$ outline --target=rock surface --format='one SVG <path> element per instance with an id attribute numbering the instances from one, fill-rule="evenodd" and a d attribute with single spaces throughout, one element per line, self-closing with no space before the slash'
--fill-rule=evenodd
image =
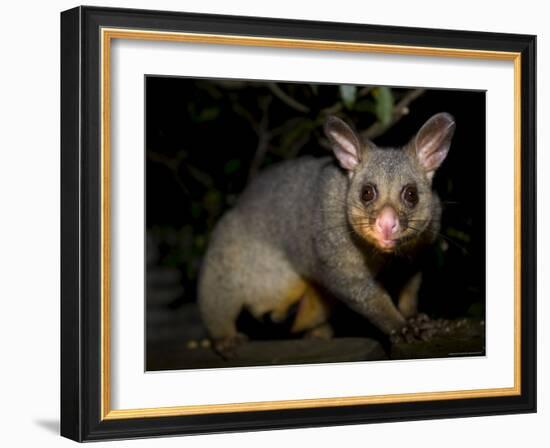
<path id="1" fill-rule="evenodd" d="M 463 356 L 483 356 L 485 352 L 485 328 L 482 321 L 473 319 L 445 320 L 437 320 L 439 331 L 428 341 L 418 341 L 389 344 L 388 340 L 381 343 L 375 339 L 367 337 L 338 337 L 330 340 L 318 339 L 286 339 L 252 340 L 239 345 L 231 359 L 226 360 L 212 349 L 195 304 L 189 303 L 175 309 L 170 309 L 160 301 L 149 301 L 147 312 L 147 337 L 146 370 L 151 371 L 231 367 L 281 365 L 363 361 L 458 357 Z"/>
<path id="2" fill-rule="evenodd" d="M 367 361 L 387 359 L 387 355 L 377 341 L 366 338 L 338 338 L 333 340 L 310 339 L 301 339 L 266 341 L 249 341 L 237 347 L 233 357 L 229 360 L 225 360 L 208 347 L 202 347 L 203 341 L 196 341 L 196 344 L 174 343 L 154 345 L 147 359 L 148 370 L 186 369 L 191 368 L 209 368 L 298 364 Z"/>
<path id="3" fill-rule="evenodd" d="M 475 319 L 459 319 L 457 320 L 445 320 L 442 326 L 444 331 L 441 331 L 433 336 L 429 341 L 416 341 L 408 343 L 405 342 L 392 345 L 390 352 L 390 359 L 409 359 L 440 358 L 470 356 L 485 356 L 485 327 L 483 321 Z"/>

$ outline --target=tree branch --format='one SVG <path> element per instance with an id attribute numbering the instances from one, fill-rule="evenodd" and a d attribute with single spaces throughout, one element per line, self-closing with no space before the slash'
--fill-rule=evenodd
<path id="1" fill-rule="evenodd" d="M 268 130 L 268 111 L 271 100 L 271 97 L 265 97 L 260 104 L 263 113 L 262 118 L 256 130 L 258 135 L 258 142 L 254 157 L 250 165 L 247 181 L 247 185 L 254 178 L 263 162 L 268 149 L 271 136 Z"/>
<path id="2" fill-rule="evenodd" d="M 282 101 L 290 107 L 302 113 L 309 113 L 310 108 L 301 103 L 288 95 L 275 83 L 267 83 L 268 87 L 274 95 L 278 97 Z"/>
<path id="3" fill-rule="evenodd" d="M 152 161 L 160 164 L 164 166 L 169 170 L 172 175 L 173 179 L 180 188 L 184 194 L 189 197 L 191 196 L 190 192 L 179 176 L 179 168 L 181 164 L 185 157 L 185 154 L 182 152 L 177 153 L 175 157 L 170 157 L 150 149 L 147 152 L 147 157 Z"/>
<path id="4" fill-rule="evenodd" d="M 402 119 L 406 115 L 409 113 L 409 105 L 418 98 L 425 93 L 426 89 L 419 88 L 410 91 L 394 106 L 391 120 L 386 124 L 382 124 L 380 121 L 375 123 L 360 133 L 362 140 L 374 139 L 380 136 Z"/>

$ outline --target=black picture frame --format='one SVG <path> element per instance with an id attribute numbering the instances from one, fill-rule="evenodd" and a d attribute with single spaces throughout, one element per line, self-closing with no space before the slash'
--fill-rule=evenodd
<path id="1" fill-rule="evenodd" d="M 78 7 L 61 13 L 61 435 L 77 441 L 148 437 L 154 436 L 317 426 L 536 412 L 536 52 L 536 36 L 525 35 L 289 20 L 91 7 Z M 521 57 L 521 111 L 521 182 L 521 301 L 520 394 L 512 396 L 454 399 L 381 404 L 351 405 L 274 410 L 110 419 L 102 419 L 101 332 L 101 197 L 100 106 L 101 90 L 100 31 L 103 27 L 275 38 L 366 43 L 519 53 Z"/>

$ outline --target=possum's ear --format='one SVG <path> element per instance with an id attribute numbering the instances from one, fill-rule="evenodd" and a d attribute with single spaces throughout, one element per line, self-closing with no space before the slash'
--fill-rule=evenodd
<path id="1" fill-rule="evenodd" d="M 350 171 L 355 169 L 361 159 L 361 146 L 360 139 L 350 126 L 340 119 L 334 116 L 329 116 L 326 120 L 324 126 L 324 131 L 331 144 L 333 151 L 341 166 L 345 169 Z"/>
<path id="2" fill-rule="evenodd" d="M 456 127 L 454 118 L 449 113 L 438 113 L 430 118 L 422 127 L 417 134 L 414 140 L 414 148 L 420 164 L 424 169 L 429 179 L 432 179 L 433 175 L 447 156 Z"/>

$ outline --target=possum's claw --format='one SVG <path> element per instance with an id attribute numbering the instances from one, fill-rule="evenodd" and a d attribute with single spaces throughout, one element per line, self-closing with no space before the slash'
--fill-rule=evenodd
<path id="1" fill-rule="evenodd" d="M 426 314 L 420 314 L 407 320 L 406 325 L 390 334 L 390 340 L 392 344 L 405 343 L 409 343 L 421 341 L 428 341 L 436 335 L 446 336 L 460 329 L 466 325 L 466 319 L 453 320 L 443 319 L 430 319 Z"/>
<path id="2" fill-rule="evenodd" d="M 437 333 L 438 327 L 435 321 L 432 320 L 426 315 L 422 313 L 407 320 L 406 324 L 400 330 L 394 330 L 390 335 L 390 340 L 392 344 L 405 343 L 410 343 L 420 341 L 428 341 Z"/>
<path id="3" fill-rule="evenodd" d="M 213 344 L 214 351 L 220 355 L 223 359 L 228 360 L 234 358 L 236 354 L 236 348 L 241 344 L 247 341 L 248 337 L 242 333 L 238 333 L 233 336 L 228 337 L 221 339 L 215 340 Z"/>

